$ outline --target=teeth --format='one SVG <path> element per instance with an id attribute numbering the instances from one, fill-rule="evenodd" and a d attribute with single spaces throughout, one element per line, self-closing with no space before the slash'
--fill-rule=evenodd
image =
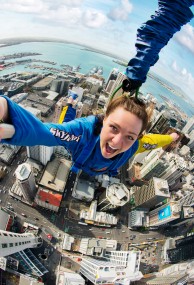
<path id="1" fill-rule="evenodd" d="M 117 150 L 119 148 L 115 148 L 109 145 L 110 148 L 114 150 Z"/>

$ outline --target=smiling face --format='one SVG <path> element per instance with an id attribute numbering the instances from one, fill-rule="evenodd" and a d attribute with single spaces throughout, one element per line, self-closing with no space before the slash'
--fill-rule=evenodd
<path id="1" fill-rule="evenodd" d="M 103 157 L 107 158 L 111 158 L 129 149 L 134 143 L 137 139 L 141 131 L 142 127 L 142 120 L 135 115 L 121 107 L 117 107 L 111 114 L 106 117 L 103 122 L 103 127 L 101 131 L 100 138 L 100 146 Z"/>

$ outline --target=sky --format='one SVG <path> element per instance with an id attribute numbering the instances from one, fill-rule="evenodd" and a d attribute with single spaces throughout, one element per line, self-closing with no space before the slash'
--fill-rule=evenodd
<path id="1" fill-rule="evenodd" d="M 153 15 L 157 9 L 158 5 L 158 0 L 73 0 L 1 0 L 0 10 L 1 14 L 0 21 L 1 28 L 0 33 L 0 40 L 15 37 L 47 37 L 75 42 L 75 43 L 84 44 L 110 53 L 123 58 L 129 61 L 135 54 L 135 42 L 137 29 Z M 160 53 L 160 59 L 150 70 L 163 77 L 179 87 L 193 100 L 194 80 L 194 18 L 189 23 L 182 27 L 181 31 L 177 32 L 167 45 Z M 194 5 L 190 8 L 194 13 Z"/>

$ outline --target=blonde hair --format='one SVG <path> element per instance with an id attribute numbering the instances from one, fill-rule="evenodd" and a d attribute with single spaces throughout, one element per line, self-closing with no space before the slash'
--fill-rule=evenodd
<path id="1" fill-rule="evenodd" d="M 149 121 L 149 117 L 147 112 L 146 109 L 146 105 L 143 101 L 138 99 L 134 97 L 130 97 L 128 96 L 122 95 L 110 101 L 107 107 L 105 115 L 106 117 L 110 115 L 116 108 L 121 107 L 125 110 L 135 115 L 140 119 L 142 120 L 142 128 L 139 135 L 140 137 L 142 134 L 146 129 Z"/>

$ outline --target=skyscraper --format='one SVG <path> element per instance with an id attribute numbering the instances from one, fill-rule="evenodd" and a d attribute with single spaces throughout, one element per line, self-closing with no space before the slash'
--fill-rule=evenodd
<path id="1" fill-rule="evenodd" d="M 121 85 L 123 81 L 126 77 L 123 73 L 119 72 L 115 81 L 109 93 L 112 94 L 116 88 L 117 88 Z M 121 95 L 123 91 L 122 88 L 117 92 L 117 96 Z"/>
<path id="2" fill-rule="evenodd" d="M 36 237 L 34 234 L 30 233 L 25 233 L 21 234 L 10 232 L 0 230 L 0 257 L 3 257 L 23 250 L 27 248 L 32 248 L 36 247 L 42 243 L 42 239 L 40 237 Z"/>
<path id="3" fill-rule="evenodd" d="M 170 125 L 170 117 L 169 113 L 165 112 L 167 111 L 163 111 L 161 112 L 157 115 L 157 116 L 155 120 L 152 124 L 148 130 L 148 132 L 153 133 L 159 134 L 160 133 L 165 133 L 168 128 Z"/>
<path id="4" fill-rule="evenodd" d="M 170 197 L 168 184 L 166 180 L 154 177 L 151 180 L 150 178 L 148 185 L 144 185 L 140 187 L 134 187 L 135 192 L 134 193 L 135 204 L 136 206 L 140 206 L 146 208 L 152 208 L 159 203 Z"/>
<path id="5" fill-rule="evenodd" d="M 30 164 L 26 163 L 24 163 L 20 165 L 16 168 L 15 174 L 17 181 L 17 183 L 22 191 L 22 193 L 26 201 L 28 201 L 30 204 L 33 201 L 36 194 L 36 187 L 35 178 L 31 168 Z"/>
<path id="6" fill-rule="evenodd" d="M 106 84 L 106 91 L 109 92 L 107 89 L 108 89 L 108 85 L 110 85 L 110 81 L 113 82 L 116 80 L 119 72 L 117 68 L 113 68 L 108 77 Z"/>
<path id="7" fill-rule="evenodd" d="M 139 280 L 142 278 L 142 274 L 139 270 L 140 262 L 140 251 L 127 252 L 129 251 L 112 251 L 105 254 L 104 258 L 98 259 L 91 258 L 87 257 L 88 258 L 83 258 L 81 264 L 80 273 L 94 284 L 99 284 L 103 285 L 107 284 L 111 285 L 116 284 L 121 284 L 125 285 L 130 284 L 130 282 Z"/>
<path id="8" fill-rule="evenodd" d="M 180 216 L 181 208 L 178 202 L 174 202 L 174 201 L 161 206 L 162 207 L 160 207 L 149 212 L 149 226 L 159 226 L 170 222 L 179 218 Z"/>

